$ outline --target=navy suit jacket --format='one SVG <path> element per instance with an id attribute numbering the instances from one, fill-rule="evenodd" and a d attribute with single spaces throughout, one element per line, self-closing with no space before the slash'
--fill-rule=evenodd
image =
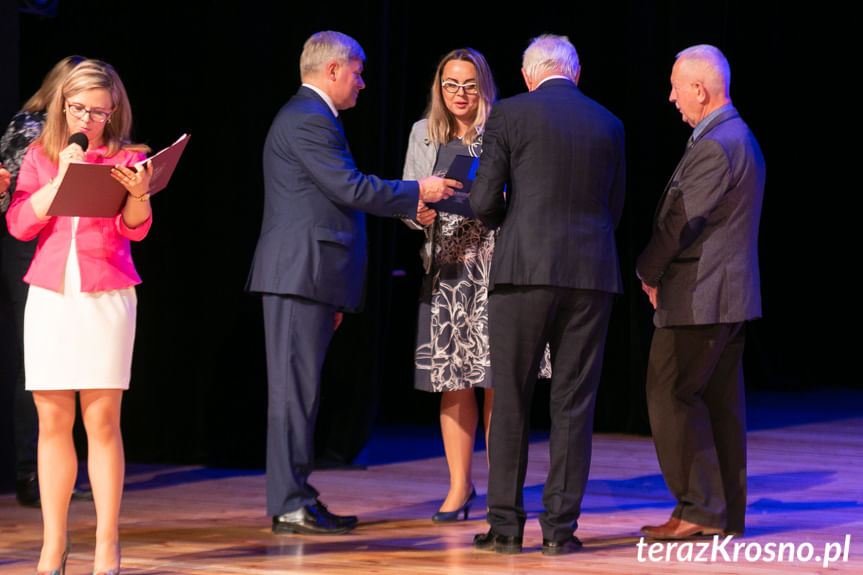
<path id="1" fill-rule="evenodd" d="M 647 284 L 658 287 L 654 324 L 658 327 L 742 322 L 761 316 L 761 306 L 757 240 L 765 181 L 765 162 L 756 139 L 734 108 L 729 108 L 714 118 L 687 150 L 665 189 L 655 216 L 653 236 L 637 261 L 638 276 Z"/>
<path id="2" fill-rule="evenodd" d="M 254 292 L 299 296 L 339 307 L 357 308 L 361 305 L 366 266 L 366 246 L 365 213 L 388 217 L 411 218 L 416 217 L 419 189 L 418 183 L 410 181 L 389 181 L 361 173 L 356 167 L 341 124 L 321 97 L 309 88 L 301 87 L 295 96 L 280 110 L 271 127 L 264 146 L 263 160 L 265 195 L 262 226 L 246 288 Z"/>
<path id="3" fill-rule="evenodd" d="M 620 293 L 622 285 L 614 232 L 622 213 L 625 190 L 624 132 L 622 123 L 606 109 L 583 94 L 574 83 L 564 79 L 550 79 L 531 92 L 524 93 L 496 103 L 486 124 L 481 158 L 470 198 L 473 213 L 489 227 L 500 227 L 493 258 L 490 289 L 496 284 L 531 286 L 542 285 Z"/>

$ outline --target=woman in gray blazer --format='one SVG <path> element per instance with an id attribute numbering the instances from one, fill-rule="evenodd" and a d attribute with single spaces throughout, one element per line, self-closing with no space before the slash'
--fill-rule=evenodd
<path id="1" fill-rule="evenodd" d="M 466 519 L 476 494 L 471 478 L 471 463 L 478 417 L 478 405 L 474 388 L 484 389 L 483 418 L 487 431 L 493 399 L 487 328 L 487 284 L 496 233 L 475 219 L 421 206 L 416 220 L 406 220 L 409 226 L 424 231 L 426 239 L 421 254 L 425 271 L 419 311 L 415 371 L 415 387 L 421 390 L 441 393 L 440 422 L 450 476 L 450 486 L 446 499 L 432 519 L 439 522 L 456 521 L 461 515 Z M 446 54 L 437 67 L 431 89 L 430 103 L 426 117 L 415 123 L 411 132 L 402 178 L 411 179 L 444 174 L 456 155 L 479 157 L 484 125 L 496 96 L 496 90 L 488 64 L 480 52 L 463 47 Z"/>

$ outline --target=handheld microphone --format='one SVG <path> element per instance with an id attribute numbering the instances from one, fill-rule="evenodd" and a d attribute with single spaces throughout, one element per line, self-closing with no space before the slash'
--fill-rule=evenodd
<path id="1" fill-rule="evenodd" d="M 78 132 L 70 136 L 67 142 L 68 145 L 77 144 L 85 153 L 87 150 L 89 145 L 89 141 L 86 135 L 82 132 Z"/>

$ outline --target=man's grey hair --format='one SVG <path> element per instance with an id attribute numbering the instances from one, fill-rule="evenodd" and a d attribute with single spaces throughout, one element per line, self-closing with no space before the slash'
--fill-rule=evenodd
<path id="1" fill-rule="evenodd" d="M 709 89 L 715 93 L 720 90 L 724 95 L 729 95 L 731 73 L 729 64 L 726 58 L 720 50 L 714 46 L 706 44 L 702 44 L 689 47 L 680 52 L 676 56 L 677 61 L 693 61 L 699 64 L 701 80 L 707 84 Z"/>
<path id="2" fill-rule="evenodd" d="M 322 31 L 312 35 L 305 43 L 300 59 L 300 70 L 301 78 L 305 78 L 310 75 L 320 71 L 325 64 L 330 61 L 348 62 L 356 59 L 365 61 L 365 55 L 363 49 L 356 40 L 342 33 L 334 31 Z"/>
<path id="3" fill-rule="evenodd" d="M 546 34 L 534 38 L 524 52 L 522 64 L 527 76 L 533 81 L 550 74 L 563 75 L 575 81 L 579 68 L 579 59 L 575 48 L 566 36 Z"/>

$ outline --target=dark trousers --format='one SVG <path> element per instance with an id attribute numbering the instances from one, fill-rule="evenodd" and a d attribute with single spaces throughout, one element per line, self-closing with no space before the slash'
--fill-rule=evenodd
<path id="1" fill-rule="evenodd" d="M 744 529 L 746 500 L 746 434 L 742 358 L 745 336 L 744 323 L 661 328 L 655 329 L 649 356 L 646 390 L 650 423 L 660 466 L 667 486 L 678 502 L 671 516 L 702 525 L 742 533 Z"/>
<path id="2" fill-rule="evenodd" d="M 603 292 L 544 286 L 504 286 L 495 286 L 489 300 L 490 359 L 493 372 L 495 395 L 490 427 L 489 450 L 488 521 L 494 532 L 509 536 L 522 536 L 526 516 L 523 501 L 523 489 L 527 465 L 531 405 L 539 367 L 547 341 L 551 349 L 552 373 L 550 396 L 550 466 L 543 494 L 544 509 L 539 518 L 544 539 L 559 541 L 569 538 L 576 527 L 589 471 L 595 398 L 601 370 L 604 346 L 613 296 Z"/>
<path id="3" fill-rule="evenodd" d="M 314 503 L 319 493 L 306 481 L 314 467 L 314 432 L 320 396 L 320 376 L 328 345 L 333 335 L 335 307 L 299 297 L 267 294 L 263 296 L 263 304 L 268 380 L 268 419 L 266 469 L 267 513 L 274 517 Z"/>
<path id="4" fill-rule="evenodd" d="M 23 356 L 23 320 L 29 286 L 22 279 L 28 269 L 34 255 L 37 241 L 22 242 L 8 235 L 4 226 L 0 233 L 0 261 L 2 268 L 3 293 L 7 296 L 12 319 L 9 323 L 14 331 L 14 337 L 8 338 L 14 349 L 11 355 L 14 364 L 5 372 L 12 375 L 8 385 L 13 386 L 15 462 L 16 478 L 21 479 L 36 473 L 36 463 L 38 428 L 38 418 L 31 392 L 25 390 L 25 378 Z"/>

